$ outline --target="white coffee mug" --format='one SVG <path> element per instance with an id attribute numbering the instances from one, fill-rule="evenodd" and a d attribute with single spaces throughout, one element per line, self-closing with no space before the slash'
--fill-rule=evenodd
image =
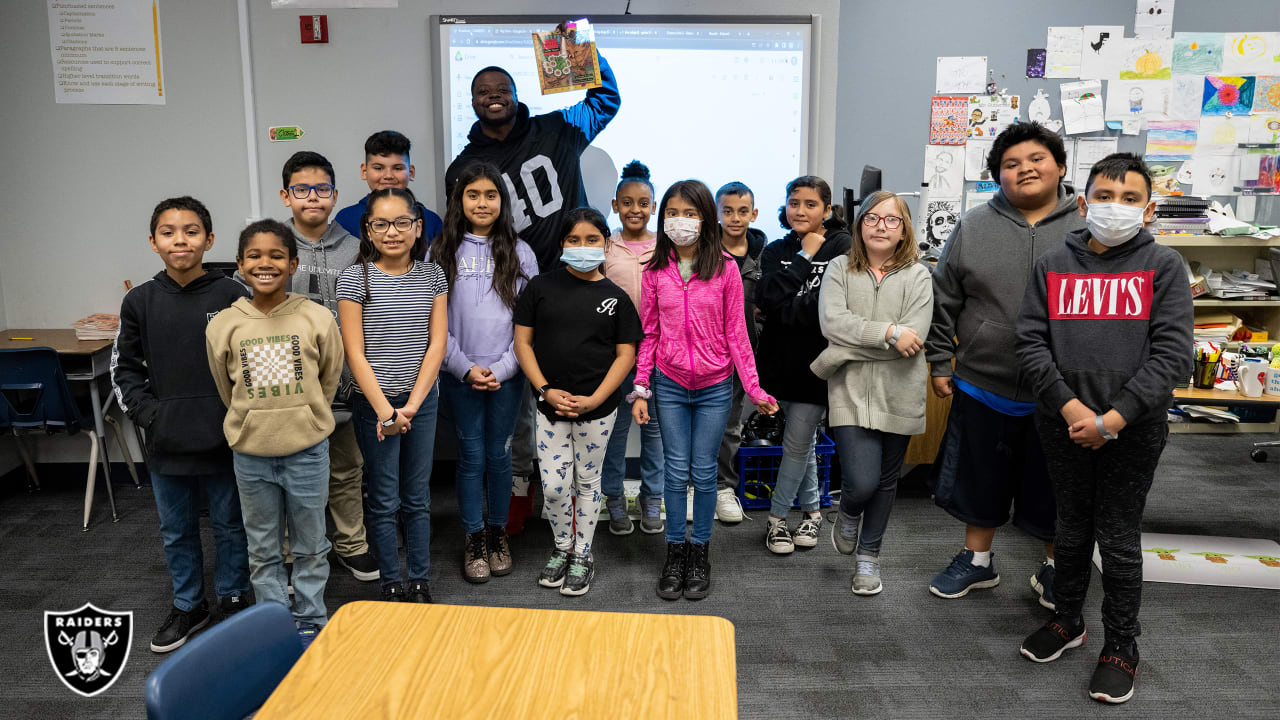
<path id="1" fill-rule="evenodd" d="M 1280 368 L 1268 368 L 1266 377 L 1267 381 L 1264 392 L 1269 395 L 1280 396 Z"/>
<path id="2" fill-rule="evenodd" d="M 1239 390 L 1245 397 L 1260 397 L 1267 382 L 1267 373 L 1269 369 L 1262 360 L 1254 358 L 1243 358 L 1237 370 L 1240 382 Z"/>

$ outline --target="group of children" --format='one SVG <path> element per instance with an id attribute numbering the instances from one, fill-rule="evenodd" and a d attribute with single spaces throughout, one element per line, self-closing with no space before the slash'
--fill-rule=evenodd
<path id="1" fill-rule="evenodd" d="M 955 399 L 934 479 L 937 502 L 967 524 L 965 549 L 929 585 L 933 594 L 951 599 L 997 583 L 990 544 L 1013 503 L 1015 524 L 1046 542 L 1046 560 L 1031 582 L 1055 616 L 1022 644 L 1022 655 L 1044 663 L 1085 641 L 1081 612 L 1094 539 L 1102 548 L 1107 642 L 1089 694 L 1118 703 L 1132 696 L 1141 572 L 1138 538 L 1142 507 L 1163 444 L 1169 391 L 1190 372 L 1191 303 L 1177 257 L 1141 229 L 1152 213 L 1149 174 L 1136 156 L 1112 155 L 1094 167 L 1083 197 L 1064 184 L 1065 156 L 1060 137 L 1035 124 L 1016 124 L 996 139 L 989 164 L 1002 189 L 989 204 L 965 215 L 934 271 L 919 259 L 908 204 L 891 192 L 872 193 L 847 225 L 826 181 L 806 175 L 787 183 L 783 238 L 766 245 L 750 188 L 733 181 L 714 194 L 699 180 L 678 181 L 660 195 L 656 233 L 648 229 L 657 195 L 644 165 L 625 166 L 612 204 L 622 226 L 612 231 L 599 211 L 584 206 L 561 214 L 561 267 L 540 273 L 534 251 L 516 234 L 507 188 L 496 167 L 470 164 L 452 186 L 443 223 L 405 188 L 413 173 L 407 139 L 388 131 L 370 137 L 361 169 L 372 192 L 328 222 L 337 198 L 332 165 L 316 153 L 296 153 L 285 166 L 281 196 L 293 214 L 292 226 L 265 219 L 244 228 L 236 252 L 242 285 L 200 266 L 214 239 L 208 211 L 191 197 L 163 201 L 152 216 L 151 243 L 167 269 L 125 297 L 112 372 L 123 409 L 145 430 L 167 559 L 174 585 L 174 608 L 151 644 L 157 653 L 173 649 L 210 620 L 200 579 L 199 486 L 206 486 L 218 548 L 217 591 L 224 616 L 246 605 L 247 594 L 292 605 L 304 642 L 324 625 L 328 568 L 324 508 L 334 517 L 336 557 L 360 579 L 381 581 L 383 600 L 429 602 L 430 478 L 437 411 L 451 419 L 458 439 L 457 496 L 465 534 L 462 576 L 476 584 L 513 571 L 507 531 L 512 490 L 512 443 L 524 394 L 536 394 L 534 442 L 553 547 L 537 581 L 568 596 L 587 593 L 596 573 L 592 545 L 603 508 L 613 535 L 634 532 L 623 487 L 627 433 L 633 420 L 641 429 L 639 528 L 667 539 L 656 588 L 659 597 L 698 599 L 709 594 L 712 520 L 741 521 L 733 469 L 745 397 L 759 413 L 783 415 L 782 454 L 764 540 L 773 554 L 818 545 L 822 522 L 814 447 L 819 428 L 829 427 L 845 475 L 830 538 L 837 553 L 855 556 L 854 594 L 881 593 L 880 556 L 908 440 L 925 429 L 926 388 Z M 204 359 L 191 352 L 200 317 L 207 318 Z M 408 572 L 401 572 L 396 518 L 402 518 Z M 360 506 L 360 466 L 369 492 L 367 513 Z M 786 520 L 794 504 L 803 512 L 793 531 Z"/>

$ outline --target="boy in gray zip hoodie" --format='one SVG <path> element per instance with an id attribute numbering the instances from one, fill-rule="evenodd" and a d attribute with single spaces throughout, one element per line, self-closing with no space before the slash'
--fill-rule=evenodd
<path id="1" fill-rule="evenodd" d="M 299 264 L 289 291 L 304 295 L 328 309 L 337 321 L 337 279 L 342 270 L 354 263 L 360 242 L 338 223 L 328 221 L 338 198 L 333 167 L 325 157 L 315 152 L 301 151 L 290 157 L 283 166 L 281 199 L 292 212 L 291 228 L 297 241 Z M 328 510 L 334 524 L 333 545 L 338 562 L 361 581 L 379 580 L 378 566 L 366 540 L 362 496 L 363 458 L 357 444 L 346 399 L 353 381 L 344 362 L 341 382 L 333 408 L 336 426 L 329 439 L 330 479 Z"/>
<path id="2" fill-rule="evenodd" d="M 1037 422 L 1057 503 L 1056 615 L 1023 642 L 1021 653 L 1035 662 L 1050 662 L 1086 640 L 1082 609 L 1088 585 L 1094 542 L 1099 546 L 1103 574 L 1105 643 L 1088 690 L 1092 698 L 1114 704 L 1131 699 L 1138 660 L 1136 640 L 1142 580 L 1141 523 L 1143 508 L 1167 434 L 1167 415 L 1173 388 L 1192 373 L 1193 313 L 1190 289 L 1177 251 L 1157 244 L 1142 225 L 1154 217 L 1150 177 L 1142 159 L 1117 152 L 1094 165 L 1079 210 L 1089 229 L 1069 234 L 1065 245 L 1039 258 L 1027 289 L 1017 325 L 1017 352 L 1038 400 Z"/>
<path id="3" fill-rule="evenodd" d="M 953 397 L 947 427 L 931 477 L 936 504 L 966 524 L 964 549 L 930 582 L 930 591 L 941 598 L 959 598 L 974 589 L 995 587 L 1000 579 L 993 562 L 991 548 L 996 529 L 1008 521 L 1013 507 L 1013 525 L 1044 542 L 1046 559 L 1030 581 L 1044 606 L 1052 608 L 1054 509 L 1052 492 L 1033 419 L 1034 397 L 1030 381 L 1015 358 L 1014 323 L 1035 259 L 1063 244 L 1066 233 L 1083 228 L 1073 189 L 1061 183 L 1067 167 L 1062 138 L 1036 123 L 1016 123 L 997 136 L 988 159 L 988 171 L 1000 181 L 1000 190 L 990 202 L 965 214 L 952 233 L 934 272 L 934 315 L 925 345 L 933 390 L 938 397 Z"/>

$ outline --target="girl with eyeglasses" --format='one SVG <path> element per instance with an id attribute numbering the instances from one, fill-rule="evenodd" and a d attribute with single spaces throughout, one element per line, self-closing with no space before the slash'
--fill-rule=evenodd
<path id="1" fill-rule="evenodd" d="M 367 469 L 369 511 L 367 521 L 380 571 L 383 600 L 431 603 L 428 581 L 430 524 L 429 488 L 438 401 L 437 378 L 444 357 L 448 331 L 446 274 L 439 265 L 424 261 L 426 248 L 421 238 L 422 224 L 412 192 L 397 187 L 372 191 L 361 224 L 362 239 L 356 263 L 344 270 L 338 280 L 339 314 L 347 360 L 357 384 L 353 405 L 353 422 Z M 396 528 L 397 515 L 403 515 L 409 584 L 402 587 Z"/>
<path id="2" fill-rule="evenodd" d="M 765 539 L 766 548 L 775 554 L 790 554 L 796 547 L 815 548 L 822 522 L 815 450 L 816 435 L 827 406 L 827 384 L 810 370 L 810 363 L 828 346 L 819 326 L 819 288 L 830 261 L 849 253 L 852 238 L 843 221 L 843 207 L 833 206 L 830 186 L 818 176 L 801 176 L 786 185 L 786 202 L 780 220 L 790 233 L 765 247 L 761 255 L 761 276 L 756 288 L 756 305 L 765 317 L 757 351 L 762 383 L 776 393 L 785 418 L 783 452 L 773 492 Z M 803 517 L 793 536 L 787 525 L 787 517 L 798 497 Z"/>
<path id="3" fill-rule="evenodd" d="M 844 475 L 839 510 L 830 535 L 836 551 L 846 555 L 857 554 L 856 571 L 851 581 L 853 594 L 874 595 L 882 591 L 879 560 L 881 543 L 896 494 L 897 482 L 910 437 L 924 432 L 928 370 L 922 350 L 933 312 L 931 274 L 919 260 L 909 209 L 901 197 L 881 190 L 864 199 L 855 218 L 850 253 L 831 261 L 819 292 L 821 332 L 829 345 L 810 366 L 816 376 L 827 381 L 830 431 L 840 457 Z"/>

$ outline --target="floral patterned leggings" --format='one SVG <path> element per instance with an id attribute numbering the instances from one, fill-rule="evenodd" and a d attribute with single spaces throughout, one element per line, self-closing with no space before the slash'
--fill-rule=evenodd
<path id="1" fill-rule="evenodd" d="M 614 426 L 616 411 L 603 418 L 580 422 L 568 420 L 552 421 L 539 412 L 536 419 L 536 449 L 541 475 L 546 515 L 550 523 L 556 548 L 579 555 L 589 554 L 602 503 L 601 476 L 608 438 Z"/>

